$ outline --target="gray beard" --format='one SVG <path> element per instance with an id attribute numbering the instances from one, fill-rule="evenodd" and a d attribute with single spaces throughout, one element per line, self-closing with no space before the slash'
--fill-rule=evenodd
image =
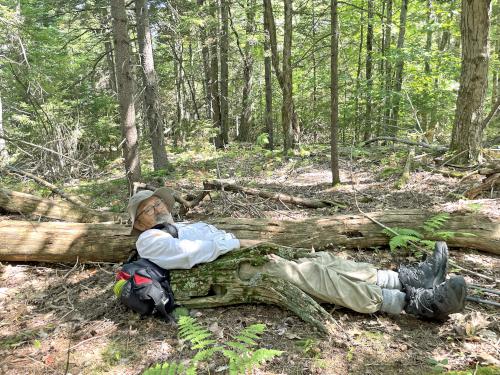
<path id="1" fill-rule="evenodd" d="M 170 212 L 165 214 L 157 214 L 155 218 L 156 224 L 164 224 L 162 223 L 174 224 L 174 221 Z"/>

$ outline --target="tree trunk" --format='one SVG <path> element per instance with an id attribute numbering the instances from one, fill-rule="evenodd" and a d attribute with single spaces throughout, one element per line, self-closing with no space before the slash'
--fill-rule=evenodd
<path id="1" fill-rule="evenodd" d="M 5 139 L 1 137 L 4 133 L 3 132 L 3 115 L 2 98 L 0 93 L 0 167 L 4 164 L 6 164 L 9 156 L 7 151 Z"/>
<path id="2" fill-rule="evenodd" d="M 355 101 L 355 111 L 354 134 L 354 141 L 358 143 L 360 136 L 360 125 L 359 127 L 360 119 L 360 113 L 359 96 L 361 92 L 360 90 L 361 78 L 362 64 L 362 60 L 364 32 L 364 12 L 360 12 L 360 23 L 359 21 L 360 29 L 360 36 L 359 41 L 357 63 L 356 78 Z"/>
<path id="3" fill-rule="evenodd" d="M 497 64 L 500 63 L 500 3 L 493 7 L 492 25 L 496 25 L 494 44 L 494 55 L 497 61 Z M 494 106 L 500 96 L 500 75 L 497 69 L 493 69 L 491 97 L 491 105 Z"/>
<path id="4" fill-rule="evenodd" d="M 382 131 L 382 134 L 387 135 L 391 134 L 390 129 L 391 124 L 390 120 L 392 116 L 392 64 L 390 60 L 391 56 L 392 32 L 392 12 L 393 0 L 387 0 L 387 11 L 385 29 L 385 44 L 384 48 L 385 54 L 385 82 L 384 111 Z"/>
<path id="5" fill-rule="evenodd" d="M 129 183 L 129 191 L 132 191 L 133 182 L 140 181 L 141 177 L 138 136 L 135 121 L 135 110 L 133 94 L 133 79 L 130 67 L 129 38 L 127 27 L 127 18 L 124 0 L 111 0 L 111 14 L 113 21 L 113 33 L 115 56 L 115 68 L 117 76 L 119 108 L 123 142 L 123 151 L 126 175 Z"/>
<path id="6" fill-rule="evenodd" d="M 217 133 L 213 140 L 216 148 L 221 149 L 224 145 L 222 136 L 221 121 L 221 113 L 219 87 L 219 70 L 218 47 L 219 37 L 218 39 L 219 22 L 216 3 L 209 3 L 210 16 L 209 19 L 210 26 L 209 39 L 210 69 L 210 90 L 211 112 L 211 117 L 213 125 Z"/>
<path id="7" fill-rule="evenodd" d="M 428 142 L 432 142 L 432 138 L 430 141 L 427 137 L 429 125 L 429 116 L 430 108 L 433 104 L 434 100 L 429 103 L 426 102 L 431 99 L 431 87 L 429 83 L 431 79 L 431 67 L 430 63 L 432 46 L 432 39 L 433 33 L 432 29 L 433 19 L 433 5 L 432 0 L 427 0 L 427 15 L 426 24 L 427 28 L 426 35 L 426 42 L 425 47 L 426 55 L 424 63 L 424 73 L 427 78 L 425 82 L 425 96 L 427 99 L 423 106 L 424 107 L 422 111 L 421 129 L 424 133 L 425 139 Z"/>
<path id="8" fill-rule="evenodd" d="M 280 87 L 284 96 L 284 79 L 279 62 L 280 61 L 277 46 L 276 29 L 271 0 L 264 0 L 264 15 L 267 19 L 265 26 L 269 27 L 268 31 L 271 51 L 271 61 Z M 293 133 L 292 140 L 292 147 L 295 147 L 298 142 L 300 135 L 300 131 L 299 120 L 297 115 L 292 97 L 291 101 L 292 111 L 292 129 Z"/>
<path id="9" fill-rule="evenodd" d="M 403 52 L 405 37 L 406 28 L 407 12 L 408 4 L 409 0 L 402 0 L 401 6 L 400 17 L 400 22 L 398 38 L 397 45 L 398 57 L 396 62 L 395 71 L 395 80 L 393 102 L 393 109 L 391 125 L 395 128 L 393 134 L 396 134 L 399 120 L 399 116 L 400 102 L 402 87 L 403 75 L 404 61 Z"/>
<path id="10" fill-rule="evenodd" d="M 373 39 L 373 29 L 374 7 L 373 0 L 368 0 L 368 17 L 366 49 L 367 49 L 366 62 L 366 81 L 367 85 L 366 100 L 365 129 L 363 140 L 367 140 L 371 138 L 372 130 L 372 89 L 373 85 L 372 70 Z"/>
<path id="11" fill-rule="evenodd" d="M 116 75 L 113 50 L 112 41 L 108 40 L 104 41 L 104 45 L 106 53 L 106 60 L 108 68 L 109 74 L 109 87 L 112 92 L 117 93 L 117 88 Z"/>
<path id="12" fill-rule="evenodd" d="M 317 65 L 316 50 L 314 47 L 311 52 L 312 72 L 313 85 L 312 98 L 312 124 L 313 136 L 313 142 L 316 143 L 318 138 L 318 120 L 317 101 L 318 97 L 317 92 Z M 311 0 L 311 31 L 313 43 L 316 43 L 317 25 L 316 11 L 316 7 L 315 0 Z"/>
<path id="13" fill-rule="evenodd" d="M 385 50 L 385 28 L 382 26 L 380 34 L 380 53 L 381 57 L 378 61 L 379 88 L 379 92 L 382 93 L 384 92 L 385 62 L 386 51 Z M 375 117 L 373 122 L 376 126 L 374 132 L 378 136 L 382 127 L 384 111 L 383 100 L 378 99 L 375 111 Z M 386 8 L 386 0 L 382 0 L 380 16 L 383 23 L 383 18 L 385 14 Z"/>
<path id="14" fill-rule="evenodd" d="M 221 16 L 221 21 L 222 25 L 220 39 L 220 73 L 221 77 L 220 82 L 221 82 L 220 93 L 221 129 L 221 140 L 224 146 L 229 143 L 229 115 L 228 98 L 229 88 L 228 84 L 229 80 L 228 61 L 229 37 L 228 6 L 229 8 L 228 0 L 220 0 Z"/>
<path id="15" fill-rule="evenodd" d="M 207 36 L 206 26 L 200 26 L 199 31 L 200 35 L 201 53 L 201 57 L 203 64 L 203 85 L 205 97 L 205 101 L 206 113 L 207 118 L 212 119 L 212 109 L 210 77 L 210 59 L 209 42 Z M 206 20 L 208 16 L 206 10 L 205 12 L 204 0 L 197 0 L 197 3 L 200 9 L 200 18 Z"/>
<path id="16" fill-rule="evenodd" d="M 78 256 L 79 262 L 99 261 L 116 262 L 126 259 L 130 251 L 134 247 L 136 238 L 130 235 L 130 227 L 112 224 L 92 224 L 49 222 L 35 222 L 4 220 L 0 222 L 0 237 L 3 241 L 0 250 L 0 261 L 22 261 L 75 262 Z M 272 242 L 284 246 L 323 249 L 339 246 L 350 248 L 364 248 L 387 245 L 390 239 L 382 233 L 382 228 L 363 215 L 349 214 L 311 218 L 295 221 L 277 221 L 273 219 L 246 219 L 224 218 L 209 221 L 219 228 L 235 234 L 237 238 Z M 467 204 L 451 212 L 442 230 L 450 231 L 472 233 L 473 237 L 457 235 L 447 240 L 448 244 L 453 247 L 467 247 L 500 255 L 500 199 L 478 201 L 479 212 L 468 211 Z M 439 206 L 436 211 L 412 210 L 397 210 L 369 213 L 370 217 L 389 227 L 409 228 L 422 231 L 421 224 L 440 211 L 451 209 Z"/>
<path id="17" fill-rule="evenodd" d="M 252 108 L 251 95 L 253 84 L 253 57 L 251 51 L 252 47 L 250 41 L 250 39 L 253 35 L 255 31 L 255 0 L 247 1 L 245 9 L 246 19 L 246 25 L 245 29 L 246 33 L 246 40 L 243 59 L 243 81 L 242 106 L 240 120 L 240 127 L 239 140 L 244 141 L 249 141 L 250 130 L 252 126 Z"/>
<path id="18" fill-rule="evenodd" d="M 175 89 L 176 105 L 176 120 L 175 125 L 173 131 L 173 136 L 174 146 L 177 146 L 179 141 L 183 143 L 185 139 L 185 135 L 183 130 L 183 126 L 185 118 L 185 106 L 183 92 L 182 87 L 182 83 L 184 79 L 183 60 L 183 49 L 182 42 L 177 39 L 172 47 L 173 52 L 176 57 L 174 60 L 175 84 L 176 90 Z"/>
<path id="19" fill-rule="evenodd" d="M 459 90 L 457 100 L 454 124 L 450 146 L 450 150 L 456 155 L 456 162 L 463 163 L 476 163 L 480 158 L 483 132 L 482 119 L 488 80 L 488 64 L 489 60 L 488 37 L 490 22 L 491 0 L 462 0 L 461 27 L 462 61 Z"/>
<path id="20" fill-rule="evenodd" d="M 293 113 L 292 69 L 291 62 L 292 38 L 292 0 L 284 0 L 284 33 L 283 56 L 283 91 L 282 114 L 282 122 L 284 145 L 284 156 L 288 155 L 288 150 L 293 148 L 293 127 L 292 123 Z"/>
<path id="21" fill-rule="evenodd" d="M 264 57 L 265 79 L 265 101 L 266 105 L 265 112 L 265 118 L 266 130 L 268 134 L 269 139 L 268 148 L 273 151 L 274 148 L 274 136 L 273 119 L 272 96 L 272 87 L 271 64 L 271 52 L 269 30 L 270 29 L 269 24 L 268 18 L 264 12 L 263 18 L 264 30 Z M 266 0 L 262 0 L 264 1 L 264 9 L 265 7 Z"/>
<path id="22" fill-rule="evenodd" d="M 339 36 L 338 9 L 338 0 L 331 0 L 331 67 L 330 71 L 331 85 L 331 132 L 330 136 L 331 152 L 331 161 L 332 185 L 334 186 L 340 183 L 338 152 L 338 131 L 339 127 L 338 108 L 338 98 L 339 94 L 338 81 L 338 58 Z"/>
<path id="23" fill-rule="evenodd" d="M 155 171 L 168 168 L 169 164 L 165 147 L 163 118 L 160 112 L 158 82 L 157 76 L 154 65 L 153 49 L 149 21 L 149 12 L 146 0 L 135 0 L 135 8 L 137 27 L 137 35 L 140 55 L 144 88 L 144 98 L 146 121 L 148 125 L 153 158 L 153 167 Z"/>

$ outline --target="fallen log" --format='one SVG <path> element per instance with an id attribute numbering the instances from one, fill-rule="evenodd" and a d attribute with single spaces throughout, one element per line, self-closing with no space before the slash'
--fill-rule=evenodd
<path id="1" fill-rule="evenodd" d="M 379 136 L 381 137 L 376 137 L 362 142 L 362 145 L 366 145 L 379 141 L 388 141 L 396 143 L 401 143 L 413 146 L 416 146 L 442 152 L 442 151 L 446 151 L 448 148 L 444 146 L 429 144 L 422 142 L 417 142 L 399 138 L 387 136 Z"/>
<path id="2" fill-rule="evenodd" d="M 102 212 L 90 209 L 61 200 L 51 200 L 38 197 L 33 195 L 0 188 L 0 209 L 11 213 L 38 217 L 42 217 L 73 222 L 91 223 L 100 222 L 127 222 L 128 218 L 124 214 L 108 212 Z"/>
<path id="3" fill-rule="evenodd" d="M 286 194 L 263 190 L 246 187 L 218 180 L 204 181 L 204 190 L 219 190 L 236 192 L 240 192 L 249 195 L 258 196 L 262 198 L 274 200 L 310 208 L 321 208 L 335 206 L 344 208 L 347 206 L 343 203 L 330 200 L 312 199 L 293 196 Z"/>
<path id="4" fill-rule="evenodd" d="M 277 305 L 293 312 L 302 319 L 316 327 L 320 332 L 328 333 L 328 324 L 333 322 L 331 315 L 318 304 L 315 300 L 295 286 L 288 282 L 259 274 L 250 278 L 239 273 L 240 265 L 247 263 L 253 265 L 260 265 L 267 261 L 265 257 L 266 254 L 275 253 L 286 259 L 295 259 L 303 256 L 307 256 L 309 252 L 303 249 L 295 249 L 269 244 L 264 244 L 253 248 L 245 249 L 229 253 L 213 262 L 197 266 L 190 270 L 176 270 L 171 272 L 171 284 L 177 303 L 190 308 L 206 308 L 247 303 L 260 303 Z"/>
<path id="5" fill-rule="evenodd" d="M 50 222 L 40 223 L 34 222 L 5 220 L 0 222 L 0 261 L 35 261 L 58 262 L 91 262 L 95 261 L 118 262 L 126 259 L 135 242 L 135 238 L 129 234 L 130 227 L 113 224 L 93 224 Z M 345 214 L 292 221 L 278 221 L 270 219 L 244 219 L 222 218 L 209 221 L 220 228 L 233 233 L 240 239 L 265 241 L 291 247 L 325 249 L 335 246 L 344 246 L 348 248 L 364 248 L 387 245 L 389 238 L 382 233 L 382 228 L 363 215 L 351 214 Z M 447 240 L 449 246 L 471 248 L 500 255 L 500 199 L 483 200 L 481 207 L 473 206 L 479 212 L 447 209 L 451 216 L 442 229 L 448 231 L 472 233 L 475 237 L 463 237 L 458 235 Z M 388 211 L 368 213 L 371 217 L 389 227 L 409 228 L 421 231 L 422 223 L 434 215 L 437 211 L 407 210 Z"/>
<path id="6" fill-rule="evenodd" d="M 493 161 L 481 167 L 478 171 L 479 174 L 485 176 L 483 180 L 480 185 L 471 188 L 464 193 L 464 196 L 470 199 L 474 199 L 478 197 L 482 192 L 486 191 L 493 190 L 498 186 L 500 186 L 500 162 L 496 161 Z"/>

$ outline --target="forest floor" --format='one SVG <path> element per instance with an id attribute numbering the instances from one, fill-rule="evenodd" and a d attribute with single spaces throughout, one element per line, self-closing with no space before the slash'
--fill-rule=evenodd
<path id="1" fill-rule="evenodd" d="M 155 363 L 179 361 L 187 363 L 194 353 L 177 335 L 177 328 L 154 318 L 141 319 L 118 303 L 112 291 L 117 264 L 27 264 L 0 262 L 0 373 L 8 374 L 139 374 Z M 380 314 L 364 315 L 331 305 L 325 306 L 338 323 L 337 337 L 322 336 L 290 312 L 273 306 L 251 305 L 195 310 L 188 312 L 220 342 L 225 342 L 250 324 L 265 323 L 266 329 L 258 343 L 259 347 L 284 351 L 281 355 L 252 373 L 259 374 L 433 374 L 449 371 L 467 370 L 469 374 L 500 374 L 500 308 L 468 302 L 462 314 L 455 314 L 445 323 L 422 321 L 405 314 L 395 317 Z M 398 189 L 394 187 L 406 159 L 406 148 L 382 148 L 342 150 L 340 163 L 342 185 L 332 188 L 328 149 L 318 147 L 285 161 L 279 156 L 254 147 L 233 147 L 223 153 L 208 153 L 201 150 L 170 155 L 176 171 L 164 177 L 159 173 L 145 173 L 145 182 L 170 186 L 184 195 L 202 190 L 202 180 L 214 178 L 230 179 L 242 185 L 311 198 L 345 201 L 347 208 L 305 209 L 274 201 L 231 193 L 213 193 L 182 220 L 201 220 L 211 217 L 265 217 L 280 220 L 358 211 L 358 207 L 366 212 L 396 208 L 425 208 L 440 204 L 458 204 L 465 190 L 478 183 L 479 177 L 444 177 L 432 159 L 421 158 L 405 187 Z M 126 184 L 118 171 L 118 160 L 115 171 L 92 181 L 74 181 L 63 188 L 97 208 L 123 211 L 127 200 Z M 335 253 L 346 258 L 373 263 L 379 267 L 396 269 L 399 262 L 413 262 L 417 260 L 410 251 L 391 253 L 386 247 L 354 251 L 341 248 L 331 248 Z M 450 249 L 450 256 L 459 264 L 500 279 L 500 257 L 467 249 Z M 43 193 L 31 183 L 5 176 L 1 182 L 14 190 Z M 229 371 L 223 358 L 216 357 L 214 361 L 203 368 L 199 373 L 223 374 Z M 464 275 L 467 282 L 495 287 L 480 279 Z M 333 343 L 346 335 L 351 338 L 344 348 Z M 483 198 L 500 198 L 500 192 L 484 193 Z M 494 295 L 479 295 L 472 289 L 471 294 L 495 301 Z M 15 216 L 3 215 L 0 220 L 8 220 Z"/>

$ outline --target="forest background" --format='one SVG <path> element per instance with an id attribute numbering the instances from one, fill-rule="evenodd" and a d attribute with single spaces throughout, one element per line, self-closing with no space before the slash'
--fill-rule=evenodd
<path id="1" fill-rule="evenodd" d="M 302 149 L 313 143 L 355 144 L 379 136 L 396 136 L 429 143 L 451 144 L 451 151 L 457 154 L 455 161 L 472 164 L 478 160 L 483 140 L 489 137 L 490 145 L 498 144 L 498 120 L 494 116 L 499 96 L 499 3 L 483 2 L 480 10 L 473 1 L 465 10 L 473 21 L 470 25 L 461 22 L 461 1 L 374 1 L 331 2 L 315 0 L 295 2 L 221 1 L 198 1 L 111 2 L 91 1 L 3 1 L 0 10 L 2 24 L 0 86 L 2 109 L 0 152 L 51 180 L 96 176 L 97 172 L 122 154 L 129 181 L 139 181 L 141 172 L 168 168 L 168 153 L 189 149 L 192 139 L 205 140 L 219 149 L 234 141 L 265 144 L 267 148 Z M 140 149 L 153 151 L 153 166 L 140 161 Z M 477 32 L 476 45 L 466 36 Z M 461 56 L 463 42 L 469 47 Z"/>

